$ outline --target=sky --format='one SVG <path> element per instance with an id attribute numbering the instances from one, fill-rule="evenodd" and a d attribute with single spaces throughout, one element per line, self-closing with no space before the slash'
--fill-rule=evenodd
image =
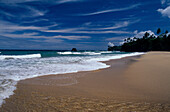
<path id="1" fill-rule="evenodd" d="M 124 39 L 130 37 L 141 37 L 146 31 L 152 34 L 156 34 L 157 29 L 160 28 L 164 33 L 166 29 L 170 31 L 170 0 L 0 0 L 0 49 L 48 49 L 65 50 L 69 50 L 74 47 L 80 50 L 106 50 L 108 45 L 121 45 Z"/>

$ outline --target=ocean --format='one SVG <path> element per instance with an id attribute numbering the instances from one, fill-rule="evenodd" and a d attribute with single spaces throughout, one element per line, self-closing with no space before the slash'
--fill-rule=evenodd
<path id="1" fill-rule="evenodd" d="M 9 96 L 15 94 L 12 92 L 16 89 L 16 85 L 18 81 L 23 80 L 29 78 L 51 74 L 56 74 L 73 73 L 81 71 L 88 71 L 100 69 L 109 67 L 110 66 L 103 63 L 99 61 L 107 61 L 113 59 L 119 59 L 124 57 L 133 56 L 144 54 L 145 53 L 140 53 L 136 52 L 134 53 L 130 53 L 115 51 L 81 51 L 77 52 L 65 51 L 40 51 L 36 50 L 36 51 L 31 50 L 15 51 L 6 51 L 2 50 L 4 51 L 0 51 L 0 107 L 4 101 L 5 98 L 9 98 Z"/>

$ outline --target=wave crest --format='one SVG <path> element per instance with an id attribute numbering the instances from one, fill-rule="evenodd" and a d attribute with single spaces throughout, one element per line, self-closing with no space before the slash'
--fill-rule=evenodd
<path id="1" fill-rule="evenodd" d="M 63 55 L 100 55 L 102 53 L 90 52 L 57 52 L 58 54 Z"/>
<path id="2" fill-rule="evenodd" d="M 0 55 L 0 60 L 7 59 L 17 59 L 30 58 L 40 58 L 41 56 L 41 54 L 30 54 L 28 55 Z"/>

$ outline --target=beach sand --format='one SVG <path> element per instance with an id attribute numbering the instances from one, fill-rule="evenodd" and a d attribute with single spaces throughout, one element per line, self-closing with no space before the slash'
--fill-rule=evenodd
<path id="1" fill-rule="evenodd" d="M 170 112 L 170 52 L 148 52 L 147 54 L 140 56 L 129 57 L 121 59 L 114 60 L 103 62 L 107 64 L 112 66 L 109 68 L 93 71 L 75 73 L 55 75 L 51 75 L 38 77 L 21 81 L 17 85 L 17 89 L 15 90 L 15 94 L 10 97 L 10 98 L 5 100 L 5 102 L 0 109 L 0 112 L 78 112 L 112 112 L 148 112 Z"/>

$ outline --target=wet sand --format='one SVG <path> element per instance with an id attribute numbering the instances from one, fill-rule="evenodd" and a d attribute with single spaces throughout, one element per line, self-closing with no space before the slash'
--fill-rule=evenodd
<path id="1" fill-rule="evenodd" d="M 111 67 L 105 69 L 93 71 L 68 74 L 52 75 L 45 76 L 24 80 L 19 82 L 17 86 L 17 90 L 15 90 L 15 94 L 8 99 L 6 99 L 6 103 L 4 103 L 0 109 L 0 112 L 68 112 L 72 111 L 89 112 L 103 111 L 124 112 L 134 111 L 141 112 L 145 111 L 154 112 L 166 112 L 170 111 L 170 52 L 150 52 L 141 56 L 129 57 L 118 60 L 112 60 L 104 63 L 111 65 Z"/>

